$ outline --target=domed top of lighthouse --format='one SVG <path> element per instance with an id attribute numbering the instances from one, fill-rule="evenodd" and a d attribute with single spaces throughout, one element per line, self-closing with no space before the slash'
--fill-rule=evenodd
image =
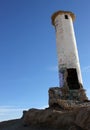
<path id="1" fill-rule="evenodd" d="M 74 13 L 73 13 L 69 11 L 58 11 L 54 13 L 51 18 L 52 19 L 52 23 L 54 26 L 54 21 L 57 16 L 60 15 L 65 14 L 66 15 L 70 15 L 73 21 L 74 21 L 75 17 Z"/>

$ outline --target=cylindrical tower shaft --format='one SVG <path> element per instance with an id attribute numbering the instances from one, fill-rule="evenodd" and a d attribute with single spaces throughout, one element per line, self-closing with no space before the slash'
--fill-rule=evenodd
<path id="1" fill-rule="evenodd" d="M 66 84 L 67 84 L 72 87 L 69 88 L 73 89 L 72 86 L 72 84 L 82 84 L 82 78 L 81 73 L 79 60 L 77 48 L 75 36 L 74 31 L 73 24 L 74 18 L 75 20 L 75 16 L 72 12 L 64 11 L 59 11 L 55 13 L 52 16 L 52 24 L 55 26 L 56 34 L 57 52 L 58 54 L 58 64 L 60 80 L 60 87 L 62 87 Z M 75 89 L 79 88 L 77 86 L 79 85 L 77 85 L 73 88 Z"/>

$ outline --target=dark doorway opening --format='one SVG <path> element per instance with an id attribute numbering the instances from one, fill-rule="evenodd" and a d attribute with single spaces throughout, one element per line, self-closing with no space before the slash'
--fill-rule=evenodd
<path id="1" fill-rule="evenodd" d="M 71 69 L 67 69 L 68 76 L 67 77 L 67 83 L 69 87 L 70 90 L 79 89 L 80 87 L 80 85 L 78 79 L 77 70 L 73 68 L 69 68 Z"/>

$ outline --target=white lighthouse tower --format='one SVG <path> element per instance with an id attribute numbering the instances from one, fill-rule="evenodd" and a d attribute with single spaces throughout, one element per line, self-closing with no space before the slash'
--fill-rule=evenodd
<path id="1" fill-rule="evenodd" d="M 66 109 L 78 107 L 77 103 L 78 101 L 78 105 L 79 104 L 89 99 L 87 97 L 85 91 L 83 88 L 82 78 L 81 73 L 79 59 L 78 53 L 75 36 L 73 25 L 73 22 L 75 18 L 75 16 L 72 12 L 66 11 L 57 11 L 59 12 L 55 12 L 52 16 L 52 23 L 55 27 L 56 35 L 57 51 L 58 57 L 58 61 L 59 77 L 60 83 L 59 87 L 51 87 L 49 90 L 49 106 L 52 107 L 58 107 Z"/>
<path id="2" fill-rule="evenodd" d="M 80 87 L 79 84 L 82 84 L 82 79 L 80 67 L 78 53 L 76 43 L 75 35 L 73 26 L 73 22 L 75 18 L 75 16 L 72 12 L 64 11 L 57 11 L 59 12 L 55 12 L 52 16 L 52 24 L 55 26 L 56 34 L 57 51 L 58 55 L 58 65 L 59 71 L 60 83 L 60 87 L 62 87 L 67 83 L 71 90 L 72 89 L 78 89 Z"/>

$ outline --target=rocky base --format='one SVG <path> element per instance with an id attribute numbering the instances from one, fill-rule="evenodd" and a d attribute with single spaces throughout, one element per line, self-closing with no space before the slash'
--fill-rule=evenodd
<path id="1" fill-rule="evenodd" d="M 88 107 L 81 107 L 76 109 L 70 110 L 65 110 L 58 107 L 60 106 L 53 106 L 55 107 L 51 107 L 44 109 L 35 109 L 33 108 L 27 111 L 25 111 L 24 110 L 23 115 L 21 119 L 8 121 L 2 122 L 0 124 L 0 130 L 90 130 L 90 107 L 86 106 Z"/>
<path id="2" fill-rule="evenodd" d="M 82 88 L 75 90 L 69 90 L 67 86 L 65 86 L 61 88 L 60 87 L 56 87 L 50 88 L 48 92 L 49 96 L 49 100 L 48 102 L 50 103 L 48 103 L 50 107 L 53 107 L 57 105 L 58 106 L 65 110 L 69 110 L 73 109 L 71 110 L 76 109 L 82 107 L 82 108 L 85 107 L 90 107 L 90 102 L 87 97 L 85 93 L 85 90 Z"/>
<path id="3" fill-rule="evenodd" d="M 59 110 L 59 108 L 55 109 L 51 108 L 47 108 L 43 110 L 35 109 L 31 109 L 26 112 L 24 112 L 23 119 L 23 125 L 27 127 L 30 126 L 35 126 L 47 128 L 53 128 L 61 130 L 90 130 L 90 107 L 86 107 L 84 108 L 85 107 L 71 110 L 67 111 L 69 110 Z"/>

